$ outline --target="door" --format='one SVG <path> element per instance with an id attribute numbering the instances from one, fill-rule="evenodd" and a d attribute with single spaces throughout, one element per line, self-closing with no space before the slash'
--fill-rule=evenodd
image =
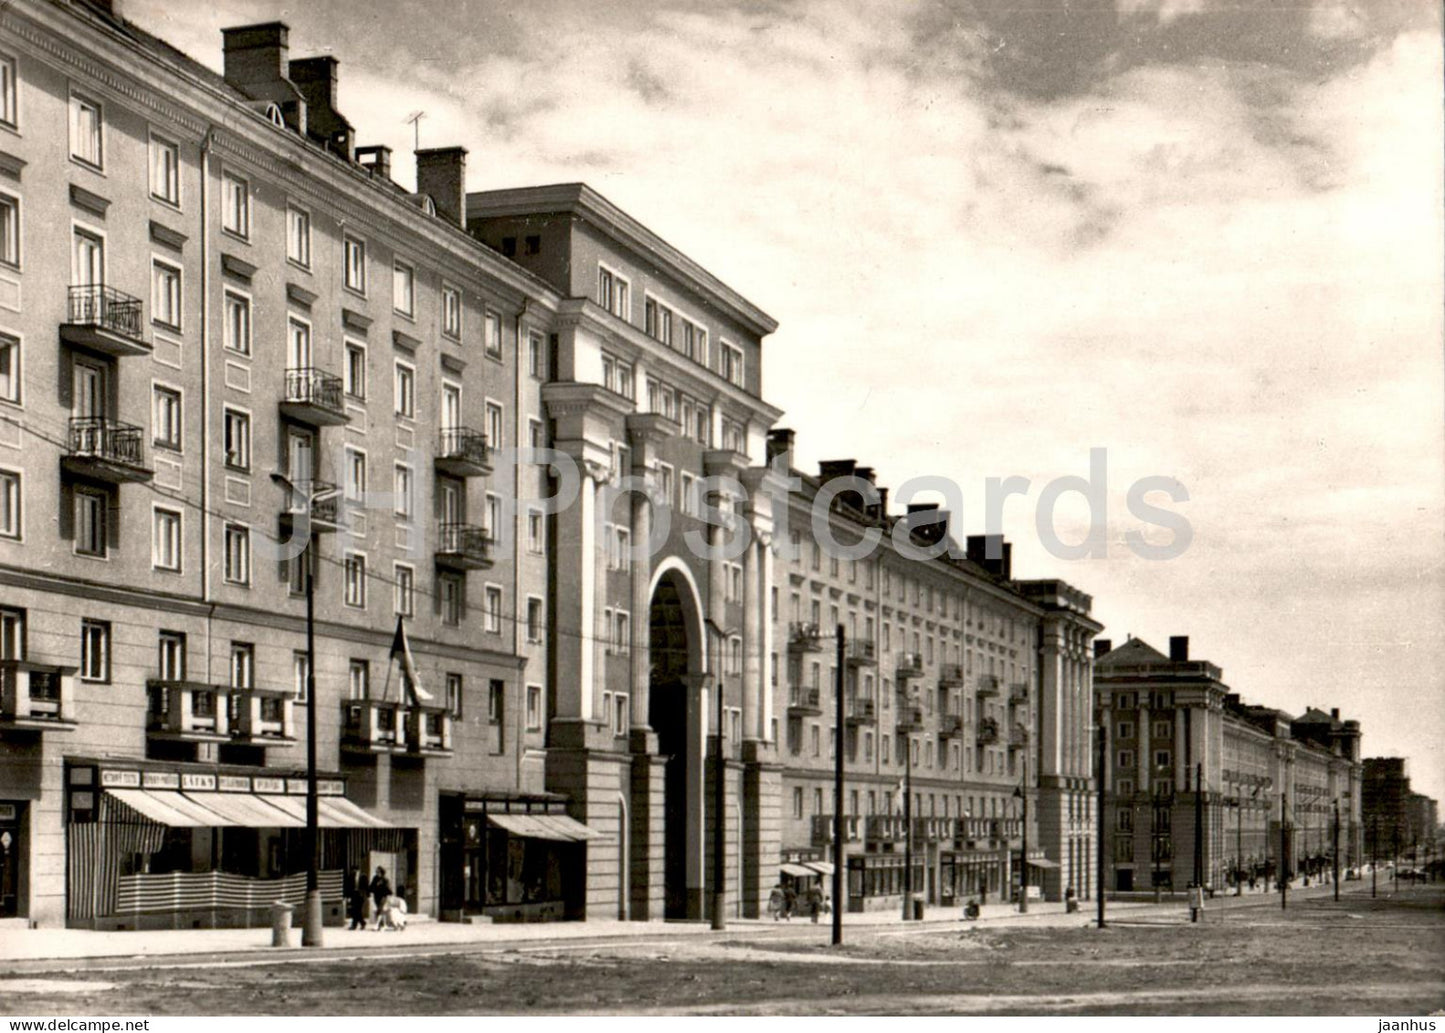
<path id="1" fill-rule="evenodd" d="M 459 485 L 454 482 L 444 481 L 439 483 L 440 522 L 444 525 L 453 525 L 463 523 L 464 513 L 462 502 L 462 493 Z"/>
<path id="2" fill-rule="evenodd" d="M 106 415 L 106 368 L 101 364 L 82 359 L 75 359 L 74 370 L 73 414 L 78 418 L 102 417 Z"/>
<path id="3" fill-rule="evenodd" d="M 24 805 L 19 803 L 0 803 L 0 919 L 19 917 L 19 895 L 20 873 L 24 855 L 21 837 L 20 810 Z"/>
<path id="4" fill-rule="evenodd" d="M 104 246 L 102 238 L 77 230 L 73 239 L 72 285 L 85 286 L 99 285 L 104 283 Z"/>
<path id="5" fill-rule="evenodd" d="M 315 480 L 314 435 L 309 431 L 294 427 L 287 427 L 287 442 L 288 478 L 299 487 Z"/>
<path id="6" fill-rule="evenodd" d="M 289 324 L 288 335 L 288 368 L 297 369 L 305 369 L 312 367 L 311 328 L 305 324 L 293 319 Z"/>
<path id="7" fill-rule="evenodd" d="M 443 387 L 442 410 L 442 431 L 448 431 L 461 427 L 461 392 L 459 388 L 446 383 Z"/>

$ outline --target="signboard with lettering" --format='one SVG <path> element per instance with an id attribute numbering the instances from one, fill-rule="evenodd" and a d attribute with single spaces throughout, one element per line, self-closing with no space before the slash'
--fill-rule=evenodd
<path id="1" fill-rule="evenodd" d="M 318 795 L 331 796 L 343 796 L 345 791 L 344 788 L 344 782 L 340 780 L 318 780 Z"/>
<path id="2" fill-rule="evenodd" d="M 300 779 L 288 778 L 286 781 L 286 793 L 293 794 L 304 795 L 307 791 L 307 779 Z"/>
<path id="3" fill-rule="evenodd" d="M 139 788 L 141 784 L 141 776 L 139 771 L 129 770 L 101 770 L 101 786 L 108 788 Z"/>
<path id="4" fill-rule="evenodd" d="M 252 779 L 254 791 L 258 793 L 274 793 L 278 794 L 286 792 L 286 780 L 282 778 L 264 777 L 257 776 Z"/>
<path id="5" fill-rule="evenodd" d="M 190 773 L 181 773 L 181 788 L 186 790 L 211 791 L 216 790 L 216 776 L 212 774 Z"/>
<path id="6" fill-rule="evenodd" d="M 220 775 L 218 779 L 218 789 L 223 792 L 251 792 L 251 780 L 248 776 Z"/>
<path id="7" fill-rule="evenodd" d="M 160 772 L 148 771 L 143 774 L 143 784 L 144 788 L 167 789 L 180 789 L 180 778 L 178 773 L 172 772 Z"/>

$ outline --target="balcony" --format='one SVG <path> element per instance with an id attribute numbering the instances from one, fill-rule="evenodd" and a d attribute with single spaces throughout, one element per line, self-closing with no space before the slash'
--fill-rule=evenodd
<path id="1" fill-rule="evenodd" d="M 230 741 L 228 696 L 229 688 L 206 683 L 167 679 L 149 679 L 147 683 L 148 705 L 148 733 L 152 738 L 192 742 L 225 742 Z"/>
<path id="2" fill-rule="evenodd" d="M 818 624 L 810 622 L 795 622 L 790 625 L 788 647 L 791 652 L 800 653 L 817 653 L 823 650 L 821 630 Z"/>
<path id="3" fill-rule="evenodd" d="M 980 674 L 977 685 L 977 696 L 982 697 L 997 697 L 1000 690 L 1000 682 L 998 676 L 991 674 Z"/>
<path id="4" fill-rule="evenodd" d="M 794 686 L 790 690 L 788 708 L 790 716 L 818 716 L 822 714 L 819 688 Z"/>
<path id="5" fill-rule="evenodd" d="M 404 750 L 406 746 L 404 719 L 406 711 L 400 703 L 371 700 L 351 700 L 342 703 L 343 718 L 342 749 L 348 752 L 368 754 L 389 753 Z"/>
<path id="6" fill-rule="evenodd" d="M 153 471 L 146 466 L 142 444 L 143 428 L 117 422 L 104 417 L 75 417 L 70 420 L 67 450 L 61 457 L 62 467 L 67 473 L 112 484 L 143 483 L 152 480 Z"/>
<path id="7" fill-rule="evenodd" d="M 293 695 L 289 690 L 264 688 L 232 688 L 229 695 L 229 721 L 233 741 L 249 745 L 281 747 L 293 746 L 296 742 Z"/>
<path id="8" fill-rule="evenodd" d="M 152 354 L 152 345 L 142 338 L 142 300 L 109 287 L 97 284 L 69 287 L 67 319 L 61 327 L 61 339 L 66 343 L 118 358 Z"/>
<path id="9" fill-rule="evenodd" d="M 492 566 L 490 551 L 492 542 L 485 529 L 477 526 L 457 523 L 443 523 L 438 526 L 438 540 L 435 557 L 437 566 L 451 570 L 462 571 L 486 569 Z"/>
<path id="10" fill-rule="evenodd" d="M 344 409 L 342 378 L 313 367 L 295 367 L 286 369 L 285 392 L 279 404 L 280 412 L 288 418 L 317 427 L 343 425 L 350 421 Z"/>
<path id="11" fill-rule="evenodd" d="M 37 664 L 19 660 L 2 660 L 0 664 L 0 733 L 8 731 L 69 731 L 75 729 L 73 678 L 76 668 Z"/>
<path id="12" fill-rule="evenodd" d="M 812 843 L 816 846 L 833 843 L 834 819 L 833 814 L 820 814 L 812 816 Z M 862 817 L 845 815 L 843 819 L 843 834 L 846 842 L 858 842 L 862 837 L 865 821 Z"/>
<path id="13" fill-rule="evenodd" d="M 493 470 L 487 437 L 482 432 L 462 427 L 448 427 L 441 430 L 434 466 L 439 472 L 460 478 L 490 476 Z"/>
<path id="14" fill-rule="evenodd" d="M 978 724 L 976 735 L 976 745 L 981 746 L 988 746 L 997 744 L 999 737 L 999 731 L 997 721 L 993 718 L 983 718 Z"/>
<path id="15" fill-rule="evenodd" d="M 948 688 L 959 687 L 965 684 L 964 670 L 962 664 L 944 664 L 940 666 L 939 682 L 940 688 Z"/>
<path id="16" fill-rule="evenodd" d="M 923 726 L 923 712 L 921 707 L 899 703 L 895 724 L 896 732 L 903 734 L 920 731 Z"/>
<path id="17" fill-rule="evenodd" d="M 923 659 L 921 654 L 909 652 L 899 654 L 896 671 L 896 678 L 899 680 L 923 677 Z"/>
<path id="18" fill-rule="evenodd" d="M 869 666 L 876 665 L 876 653 L 875 644 L 868 640 L 852 640 L 847 643 L 845 657 L 846 663 L 851 666 Z"/>
<path id="19" fill-rule="evenodd" d="M 406 734 L 405 739 L 406 753 L 418 756 L 449 756 L 452 752 L 452 716 L 445 708 L 421 707 L 406 712 L 404 720 Z"/>
<path id="20" fill-rule="evenodd" d="M 939 736 L 944 737 L 961 737 L 964 732 L 964 715 L 957 713 L 945 713 L 940 716 Z"/>
<path id="21" fill-rule="evenodd" d="M 1029 742 L 1029 733 L 1027 727 L 1021 724 L 1015 724 L 1010 730 L 1008 738 L 1008 747 L 1010 750 L 1026 748 Z"/>
<path id="22" fill-rule="evenodd" d="M 1016 682 L 1009 685 L 1009 702 L 1012 704 L 1027 704 L 1029 701 L 1029 685 L 1025 682 Z"/>
<path id="23" fill-rule="evenodd" d="M 851 726 L 872 725 L 876 723 L 876 702 L 870 698 L 854 696 L 845 697 L 845 723 Z"/>
<path id="24" fill-rule="evenodd" d="M 317 480 L 300 480 L 293 483 L 294 490 L 288 490 L 285 510 L 282 514 L 283 536 L 288 535 L 290 528 L 296 517 L 307 513 L 309 507 L 311 533 L 336 533 L 341 527 L 340 498 L 333 483 Z"/>

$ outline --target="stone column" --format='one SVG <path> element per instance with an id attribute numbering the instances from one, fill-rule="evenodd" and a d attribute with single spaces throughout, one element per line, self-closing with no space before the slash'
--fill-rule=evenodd
<path id="1" fill-rule="evenodd" d="M 761 565 L 757 557 L 759 545 L 749 526 L 750 539 L 743 553 L 743 667 L 741 688 L 742 736 L 744 741 L 756 741 L 762 738 L 759 721 L 761 712 L 761 697 L 765 691 L 761 681 L 764 666 L 761 655 L 766 591 L 759 578 Z"/>

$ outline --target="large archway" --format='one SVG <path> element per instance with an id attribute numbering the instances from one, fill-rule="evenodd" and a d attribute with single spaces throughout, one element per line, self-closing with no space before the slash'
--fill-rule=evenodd
<path id="1" fill-rule="evenodd" d="M 668 758 L 665 767 L 663 812 L 664 818 L 664 918 L 702 918 L 703 891 L 701 869 L 703 731 L 699 676 L 704 669 L 706 645 L 696 589 L 682 567 L 662 571 L 655 582 L 649 608 L 650 672 L 648 722 L 658 737 L 658 753 Z"/>

